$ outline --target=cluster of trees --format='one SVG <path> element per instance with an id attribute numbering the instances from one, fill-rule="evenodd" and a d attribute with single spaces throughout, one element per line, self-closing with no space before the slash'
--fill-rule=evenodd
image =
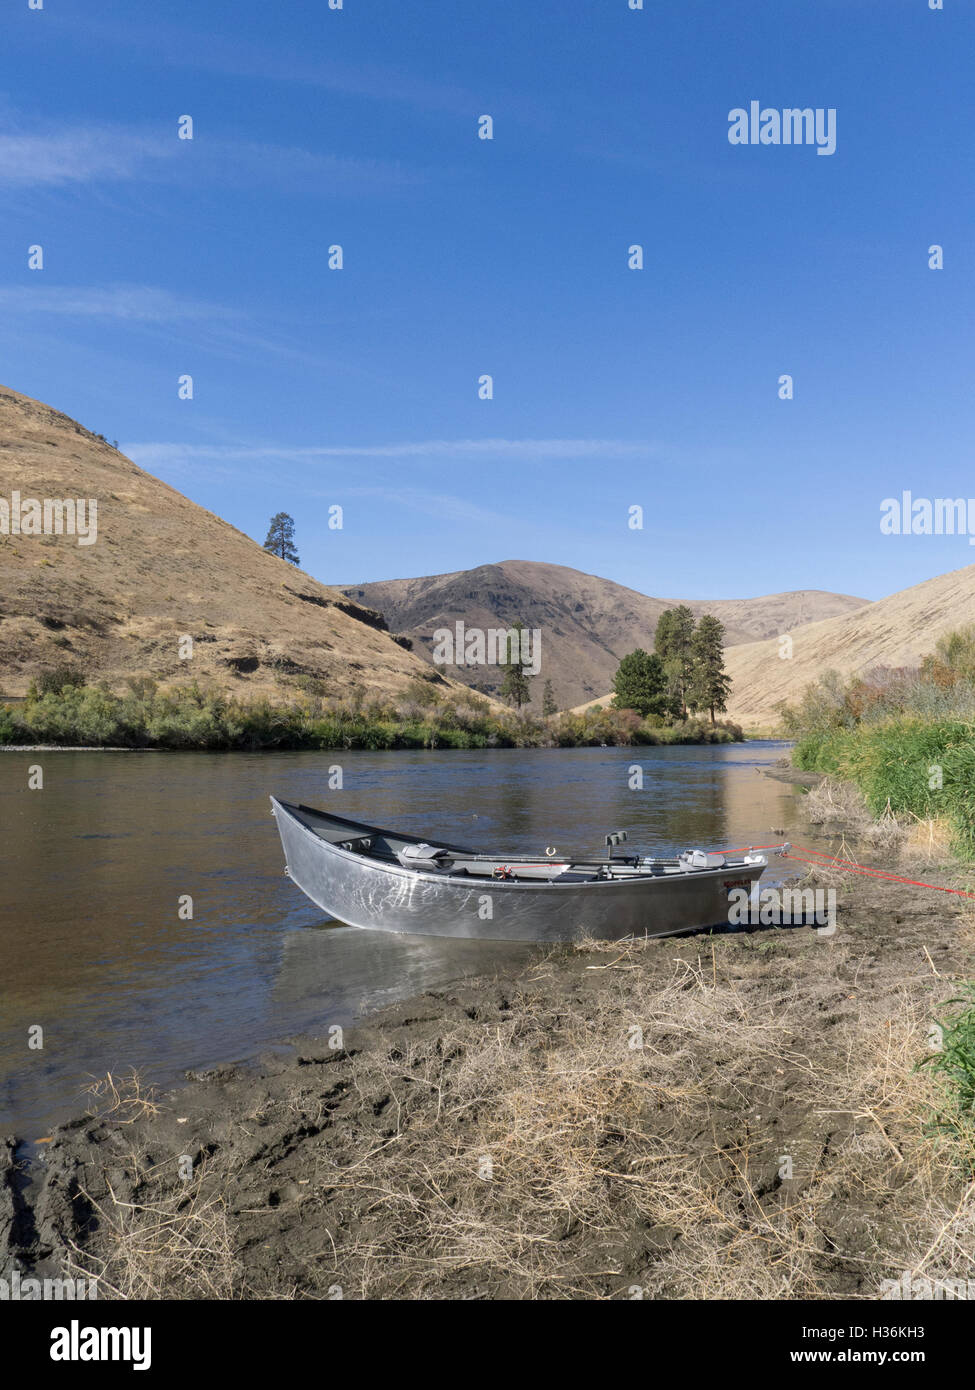
<path id="1" fill-rule="evenodd" d="M 732 684 L 724 668 L 724 627 L 719 619 L 706 613 L 697 622 L 689 606 L 681 605 L 663 612 L 658 621 L 652 654 L 640 648 L 623 658 L 614 678 L 614 707 L 635 710 L 644 718 L 650 715 L 685 721 L 694 713 L 707 711 L 713 725 L 717 714 L 725 711 Z M 519 709 L 531 701 L 531 676 L 520 659 L 520 649 L 514 645 L 506 664 L 499 696 Z M 541 715 L 548 716 L 558 712 L 550 680 L 543 687 Z M 522 624 L 516 621 L 512 626 L 520 635 Z"/>
<path id="2" fill-rule="evenodd" d="M 708 711 L 713 725 L 717 713 L 726 709 L 731 682 L 724 668 L 724 626 L 716 617 L 705 613 L 697 623 L 689 607 L 682 605 L 661 613 L 657 626 L 653 653 L 638 649 L 622 659 L 614 681 L 614 705 L 618 708 L 634 709 L 644 717 L 651 716 L 686 720 L 691 712 Z"/>

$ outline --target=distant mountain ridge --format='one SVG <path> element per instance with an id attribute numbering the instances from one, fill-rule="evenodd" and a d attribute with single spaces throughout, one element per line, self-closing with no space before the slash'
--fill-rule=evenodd
<path id="1" fill-rule="evenodd" d="M 650 650 L 659 614 L 683 600 L 653 598 L 605 579 L 562 566 L 530 561 L 506 561 L 462 571 L 344 587 L 345 595 L 382 613 L 391 631 L 412 638 L 415 651 L 431 659 L 434 631 L 463 622 L 467 628 L 509 627 L 517 618 L 542 633 L 542 670 L 533 684 L 531 709 L 540 710 L 543 682 L 551 680 L 556 701 L 564 709 L 606 694 L 621 658 L 639 645 Z M 800 591 L 750 599 L 684 600 L 696 615 L 713 612 L 724 623 L 729 647 L 784 633 L 807 622 L 849 613 L 867 604 L 864 599 L 821 591 Z M 440 667 L 447 674 L 476 687 L 497 694 L 502 673 L 495 667 Z"/>

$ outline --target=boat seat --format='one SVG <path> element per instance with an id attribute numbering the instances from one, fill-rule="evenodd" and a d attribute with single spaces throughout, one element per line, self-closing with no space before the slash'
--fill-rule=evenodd
<path id="1" fill-rule="evenodd" d="M 580 871 L 566 870 L 552 877 L 548 882 L 561 883 L 576 883 L 594 881 L 600 876 L 597 873 Z"/>
<path id="2" fill-rule="evenodd" d="M 354 838 L 335 842 L 339 848 L 356 853 L 361 854 L 367 852 L 373 848 L 373 838 L 366 835 Z"/>
<path id="3" fill-rule="evenodd" d="M 442 866 L 437 862 L 448 857 L 448 851 L 442 847 L 434 846 L 424 843 L 406 845 L 396 853 L 396 858 L 403 867 L 412 868 L 437 868 Z"/>

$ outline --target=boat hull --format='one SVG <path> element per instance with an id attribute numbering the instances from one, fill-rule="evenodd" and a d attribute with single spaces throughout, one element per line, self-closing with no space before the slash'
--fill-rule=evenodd
<path id="1" fill-rule="evenodd" d="M 429 936 L 520 941 L 553 942 L 590 938 L 615 940 L 634 935 L 669 935 L 727 923 L 730 891 L 735 888 L 749 888 L 765 869 L 765 861 L 658 877 L 575 883 L 519 882 L 454 878 L 369 860 L 323 840 L 272 797 L 272 804 L 291 880 L 323 911 L 344 923 L 364 929 Z"/>

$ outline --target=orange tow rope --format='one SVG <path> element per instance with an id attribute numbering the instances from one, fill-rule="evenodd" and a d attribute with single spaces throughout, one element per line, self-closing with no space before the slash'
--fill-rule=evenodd
<path id="1" fill-rule="evenodd" d="M 791 845 L 790 851 L 781 857 L 824 867 L 834 867 L 841 871 L 860 874 L 876 879 L 901 883 L 908 886 L 916 886 L 974 899 L 975 894 L 961 889 L 941 886 L 918 880 L 913 880 L 887 871 L 860 865 L 851 860 L 817 850 Z M 742 853 L 754 850 L 770 850 L 779 849 L 777 845 L 751 846 L 721 852 L 726 853 Z"/>

